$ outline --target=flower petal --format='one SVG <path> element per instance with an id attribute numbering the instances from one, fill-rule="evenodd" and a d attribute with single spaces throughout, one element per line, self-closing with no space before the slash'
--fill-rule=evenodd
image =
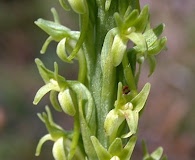
<path id="1" fill-rule="evenodd" d="M 45 94 L 52 90 L 59 91 L 60 89 L 58 85 L 54 83 L 50 82 L 52 83 L 48 83 L 41 87 L 37 92 L 34 99 L 33 104 L 36 105 L 37 105 L 42 98 Z"/>
<path id="2" fill-rule="evenodd" d="M 75 103 L 76 99 L 74 97 L 74 92 L 73 94 L 71 90 L 67 88 L 68 89 L 64 89 L 66 90 L 60 92 L 58 95 L 58 99 L 63 111 L 69 115 L 72 116 L 74 116 L 76 112 L 75 105 L 76 105 Z"/>
<path id="3" fill-rule="evenodd" d="M 62 137 L 60 138 L 55 142 L 54 143 L 52 151 L 53 155 L 55 159 L 56 160 L 67 160 L 65 149 L 64 142 L 64 138 Z"/>
<path id="4" fill-rule="evenodd" d="M 116 133 L 119 127 L 124 120 L 125 118 L 119 115 L 120 113 L 116 110 L 115 109 L 111 110 L 107 115 L 104 123 L 104 126 L 106 134 L 110 136 L 111 134 Z"/>
<path id="5" fill-rule="evenodd" d="M 123 56 L 127 48 L 127 44 L 126 46 L 127 40 L 121 39 L 123 38 L 118 35 L 117 34 L 114 38 L 113 45 L 112 43 L 111 53 L 113 57 L 113 65 L 116 67 L 117 66 L 122 62 Z"/>
<path id="6" fill-rule="evenodd" d="M 56 52 L 60 59 L 65 62 L 72 63 L 72 61 L 68 59 L 68 56 L 67 55 L 65 46 L 66 42 L 66 38 L 64 38 L 58 43 L 57 47 Z"/>
<path id="7" fill-rule="evenodd" d="M 133 104 L 133 110 L 139 112 L 141 111 L 145 104 L 150 91 L 150 86 L 152 86 L 148 83 L 147 82 L 141 91 L 136 97 L 132 99 L 131 103 Z"/>
<path id="8" fill-rule="evenodd" d="M 137 111 L 133 111 L 130 109 L 128 109 L 128 110 L 124 112 L 125 118 L 127 122 L 130 132 L 122 136 L 122 138 L 127 138 L 131 136 L 136 133 L 138 125 L 138 123 L 139 115 Z"/>
<path id="9" fill-rule="evenodd" d="M 144 36 L 140 33 L 133 32 L 128 35 L 125 36 L 132 41 L 136 46 L 133 48 L 139 53 L 145 53 L 143 52 L 147 51 L 147 47 L 146 42 Z"/>
<path id="10" fill-rule="evenodd" d="M 50 134 L 46 134 L 48 135 L 43 136 L 39 141 L 37 146 L 35 155 L 38 156 L 40 155 L 41 149 L 43 144 L 48 140 L 52 140 L 52 138 Z"/>

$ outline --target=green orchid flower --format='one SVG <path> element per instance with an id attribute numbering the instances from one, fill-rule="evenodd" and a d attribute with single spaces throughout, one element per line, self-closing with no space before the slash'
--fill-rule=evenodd
<path id="1" fill-rule="evenodd" d="M 110 145 L 108 149 L 106 149 L 103 147 L 95 136 L 92 136 L 91 139 L 96 152 L 99 160 L 129 160 L 129 156 L 130 158 L 133 151 L 136 141 L 136 136 L 131 137 L 124 147 L 123 147 L 121 138 L 116 138 Z"/>
<path id="2" fill-rule="evenodd" d="M 46 114 L 44 111 L 42 114 L 38 114 L 38 116 L 45 124 L 49 133 L 41 138 L 37 146 L 36 152 L 36 156 L 40 156 L 39 155 L 41 151 L 42 146 L 45 142 L 49 140 L 54 141 L 53 152 L 55 152 L 56 148 L 60 148 L 60 151 L 65 151 L 65 149 L 64 142 L 66 138 L 67 140 L 69 136 L 70 139 L 70 135 L 58 125 L 57 124 L 53 122 L 53 118 L 52 117 L 51 112 L 48 106 L 46 106 Z M 63 156 L 66 157 L 65 153 L 64 152 Z"/>
<path id="3" fill-rule="evenodd" d="M 107 134 L 109 136 L 113 139 L 116 137 L 118 129 L 124 120 L 126 120 L 127 124 L 128 124 L 129 132 L 121 136 L 124 138 L 127 138 L 131 136 L 136 133 L 138 124 L 139 114 L 139 113 L 143 108 L 147 99 L 150 89 L 150 84 L 148 83 L 145 85 L 138 95 L 137 95 L 131 99 L 131 95 L 124 95 L 122 91 L 122 83 L 119 83 L 118 86 L 118 94 L 117 99 L 115 103 L 115 108 L 110 111 L 107 115 L 105 120 L 104 127 Z"/>
<path id="4" fill-rule="evenodd" d="M 51 91 L 53 91 L 50 95 L 50 100 L 54 103 L 52 103 L 55 109 L 59 111 L 63 110 L 63 111 L 69 115 L 74 116 L 76 111 L 75 106 L 77 105 L 76 102 L 76 98 L 74 98 L 74 94 L 67 82 L 64 78 L 58 75 L 58 67 L 56 63 L 55 67 L 55 71 L 53 72 L 47 69 L 39 59 L 36 59 L 37 66 L 42 77 L 46 84 L 39 89 L 35 96 L 33 103 L 36 105 L 37 105 L 44 95 Z M 57 103 L 55 92 L 59 92 L 58 95 L 58 101 Z"/>
<path id="5" fill-rule="evenodd" d="M 80 150 L 80 149 L 78 146 L 73 148 L 73 149 L 71 148 L 74 137 L 74 136 L 73 132 L 68 132 L 54 122 L 53 119 L 51 112 L 48 106 L 45 107 L 46 113 L 44 111 L 41 115 L 39 112 L 38 116 L 41 120 L 44 124 L 45 123 L 47 129 L 49 133 L 50 134 L 47 134 L 41 138 L 37 146 L 36 153 L 36 154 L 34 155 L 39 156 L 41 151 L 42 146 L 45 142 L 49 140 L 54 142 L 52 152 L 55 159 L 56 160 L 67 160 L 71 158 L 69 157 L 73 157 L 75 156 L 79 157 L 84 160 L 84 156 Z"/>

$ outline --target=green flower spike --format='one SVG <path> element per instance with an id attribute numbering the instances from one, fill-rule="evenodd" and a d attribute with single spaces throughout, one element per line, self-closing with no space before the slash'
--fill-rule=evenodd
<path id="1" fill-rule="evenodd" d="M 45 124 L 49 133 L 42 137 L 37 145 L 36 155 L 39 155 L 43 144 L 48 140 L 54 141 L 52 153 L 55 160 L 130 160 L 137 140 L 137 131 L 139 118 L 147 100 L 150 90 L 150 84 L 147 82 L 140 92 L 138 89 L 139 79 L 145 60 L 148 61 L 150 69 L 149 76 L 154 72 L 156 65 L 156 55 L 165 48 L 166 42 L 166 38 L 161 36 L 165 26 L 161 24 L 154 28 L 151 28 L 150 23 L 149 7 L 146 6 L 140 9 L 139 0 L 64 0 L 58 0 L 64 10 L 73 10 L 79 17 L 79 31 L 73 31 L 61 24 L 58 14 L 54 8 L 50 9 L 53 15 L 53 21 L 41 19 L 39 19 L 34 23 L 49 35 L 42 47 L 41 53 L 45 53 L 49 44 L 53 41 L 57 42 L 56 49 L 56 53 L 60 60 L 67 63 L 71 63 L 78 59 L 79 69 L 78 80 L 67 80 L 58 74 L 58 66 L 56 62 L 54 64 L 54 71 L 47 69 L 44 65 L 41 60 L 37 59 L 35 61 L 40 74 L 45 84 L 37 91 L 33 102 L 36 106 L 44 96 L 49 93 L 52 106 L 57 110 L 69 115 L 73 118 L 74 122 L 73 131 L 69 132 L 66 131 L 54 122 L 50 110 L 46 106 L 46 112 L 37 115 Z M 163 149 L 160 147 L 150 154 L 148 152 L 145 144 L 143 144 L 144 152 L 143 160 L 166 160 L 166 157 L 162 157 Z"/>

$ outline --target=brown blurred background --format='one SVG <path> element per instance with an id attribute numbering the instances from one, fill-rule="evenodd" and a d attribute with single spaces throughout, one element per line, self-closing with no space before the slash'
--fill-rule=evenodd
<path id="1" fill-rule="evenodd" d="M 34 21 L 41 17 L 47 19 L 52 19 L 50 8 L 55 7 L 59 11 L 63 24 L 73 29 L 77 29 L 78 19 L 76 15 L 70 12 L 64 13 L 56 0 L 33 0 L 29 1 L 21 0 L 1 0 L 0 3 L 0 159 L 5 160 L 44 160 L 42 159 L 52 160 L 51 149 L 53 143 L 47 142 L 44 146 L 40 157 L 34 156 L 36 146 L 38 141 L 46 132 L 44 124 L 40 121 L 36 115 L 37 112 L 43 112 L 45 104 L 49 104 L 48 97 L 45 97 L 41 103 L 36 107 L 32 105 L 33 98 L 36 92 L 43 84 L 35 65 L 34 60 L 37 56 L 44 61 L 45 65 L 52 69 L 54 59 L 61 65 L 60 72 L 69 79 L 75 79 L 77 72 L 77 65 L 70 68 L 59 61 L 55 54 L 55 48 L 56 44 L 52 43 L 44 56 L 38 53 L 41 48 L 43 43 L 48 36 L 34 25 Z M 163 51 L 157 58 L 158 62 L 156 71 L 152 77 L 147 78 L 148 70 L 146 64 L 142 77 L 141 85 L 147 81 L 152 82 L 152 90 L 144 113 L 140 123 L 139 135 L 140 139 L 145 139 L 150 151 L 159 146 L 163 146 L 166 153 L 170 160 L 195 160 L 195 127 L 194 123 L 195 119 L 195 85 L 192 83 L 195 82 L 195 31 L 195 23 L 194 19 L 195 15 L 195 0 L 162 0 L 142 0 L 140 4 L 149 4 L 150 6 L 152 25 L 155 26 L 162 22 L 166 23 L 166 28 L 164 34 L 168 37 L 167 51 Z M 64 114 L 54 115 L 56 121 L 68 129 L 71 125 L 69 117 L 64 117 Z M 133 159 L 137 160 L 141 154 L 141 140 L 137 142 L 136 151 Z"/>

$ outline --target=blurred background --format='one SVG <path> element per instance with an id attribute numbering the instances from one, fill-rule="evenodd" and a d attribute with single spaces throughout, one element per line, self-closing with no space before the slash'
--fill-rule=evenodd
<path id="1" fill-rule="evenodd" d="M 48 36 L 35 25 L 34 21 L 41 17 L 45 19 L 52 19 L 50 8 L 55 7 L 59 13 L 63 24 L 74 30 L 78 30 L 78 17 L 74 14 L 70 12 L 64 13 L 56 0 L 33 0 L 29 1 L 21 0 L 1 0 L 0 3 L 0 98 L 0 159 L 5 160 L 45 160 L 43 159 L 52 160 L 51 149 L 52 143 L 48 142 L 44 145 L 40 157 L 35 157 L 34 155 L 37 143 L 40 138 L 47 133 L 44 125 L 38 118 L 36 113 L 44 111 L 44 106 L 49 103 L 47 95 L 38 106 L 33 106 L 32 103 L 35 93 L 43 84 L 33 60 L 38 57 L 42 59 L 47 67 L 53 69 L 53 60 L 58 61 L 55 55 L 55 50 L 56 44 L 52 43 L 49 47 L 47 52 L 44 56 L 39 54 L 41 48 L 43 43 Z M 142 0 L 141 5 L 150 4 L 151 19 L 153 27 L 163 22 L 167 25 L 164 34 L 168 37 L 167 51 L 163 51 L 158 57 L 158 61 L 156 71 L 152 77 L 147 77 L 148 72 L 146 64 L 146 70 L 142 74 L 142 79 L 140 86 L 147 81 L 152 82 L 152 89 L 143 117 L 141 118 L 139 130 L 139 138 L 145 140 L 149 148 L 150 152 L 159 146 L 163 147 L 166 154 L 170 160 L 194 160 L 195 158 L 195 94 L 195 43 L 195 23 L 194 19 L 195 15 L 195 0 L 162 0 Z M 63 64 L 59 61 L 59 65 L 63 65 L 63 71 L 60 67 L 60 74 L 65 75 L 67 79 L 75 79 L 77 74 L 77 65 L 73 66 L 68 66 Z M 54 119 L 66 128 L 71 128 L 71 121 L 70 117 L 66 117 L 62 114 L 54 115 Z M 141 147 L 141 139 L 137 144 L 133 159 L 140 159 Z"/>

